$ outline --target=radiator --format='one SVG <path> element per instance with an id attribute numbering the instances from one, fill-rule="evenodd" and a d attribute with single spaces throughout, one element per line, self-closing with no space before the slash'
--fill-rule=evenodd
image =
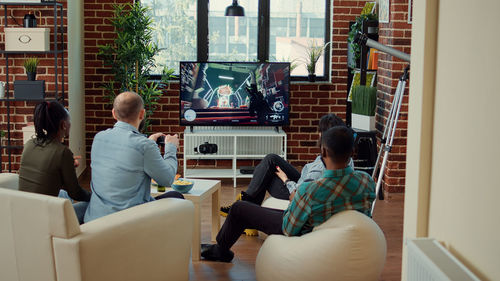
<path id="1" fill-rule="evenodd" d="M 466 281 L 470 280 L 476 281 L 480 280 L 435 239 L 425 238 L 421 238 L 417 239 L 408 239 L 407 242 L 408 257 L 407 276 L 407 281 Z"/>

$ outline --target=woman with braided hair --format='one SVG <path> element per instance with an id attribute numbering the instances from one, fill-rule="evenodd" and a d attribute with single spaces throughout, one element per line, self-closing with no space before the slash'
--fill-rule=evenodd
<path id="1" fill-rule="evenodd" d="M 24 146 L 19 173 L 19 190 L 73 199 L 81 202 L 73 204 L 78 219 L 82 224 L 84 214 L 90 198 L 90 193 L 79 185 L 75 169 L 78 164 L 69 148 L 61 142 L 68 137 L 71 125 L 69 113 L 59 102 L 55 101 L 48 102 L 44 101 L 36 106 L 34 114 L 34 122 L 36 137 L 28 141 Z"/>

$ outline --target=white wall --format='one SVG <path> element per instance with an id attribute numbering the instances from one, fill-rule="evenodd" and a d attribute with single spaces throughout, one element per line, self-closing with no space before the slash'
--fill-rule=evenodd
<path id="1" fill-rule="evenodd" d="M 68 20 L 68 79 L 69 89 L 68 94 L 69 108 L 72 124 L 69 141 L 70 148 L 73 153 L 81 156 L 80 165 L 77 169 L 77 175 L 80 175 L 85 169 L 85 104 L 84 93 L 84 75 L 83 42 L 83 0 L 67 0 L 68 6 L 67 10 Z"/>
<path id="2" fill-rule="evenodd" d="M 471 1 L 467 0 L 414 1 L 414 22 L 412 34 L 412 69 L 410 86 L 407 182 L 405 201 L 405 224 L 404 237 L 432 237 L 443 243 L 453 254 L 483 280 L 500 280 L 500 216 L 497 211 L 500 197 L 500 180 L 497 175 L 500 171 L 500 117 L 498 108 L 500 104 L 499 78 L 500 74 L 498 50 L 500 43 L 500 16 L 500 0 Z"/>

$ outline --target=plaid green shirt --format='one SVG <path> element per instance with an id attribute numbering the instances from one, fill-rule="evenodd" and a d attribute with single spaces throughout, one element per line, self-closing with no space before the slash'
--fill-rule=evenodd
<path id="1" fill-rule="evenodd" d="M 311 232 L 314 227 L 326 221 L 334 214 L 344 210 L 357 210 L 369 216 L 372 202 L 375 198 L 375 184 L 371 177 L 365 172 L 354 171 L 352 167 L 348 167 L 338 170 L 325 170 L 322 177 L 316 181 L 304 183 L 298 188 L 294 197 L 284 214 L 282 228 L 284 234 L 288 236 L 296 236 Z"/>

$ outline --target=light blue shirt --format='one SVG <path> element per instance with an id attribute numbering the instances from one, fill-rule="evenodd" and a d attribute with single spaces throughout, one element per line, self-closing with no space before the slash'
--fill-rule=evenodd
<path id="1" fill-rule="evenodd" d="M 177 168 L 176 146 L 170 143 L 165 143 L 165 153 L 163 157 L 156 143 L 137 131 L 135 127 L 127 123 L 118 121 L 113 128 L 97 133 L 94 139 L 91 151 L 91 183 L 92 195 L 83 221 L 87 222 L 112 213 L 154 200 L 151 196 L 150 191 L 151 179 L 164 186 L 170 186 L 174 180 Z"/>
<path id="2" fill-rule="evenodd" d="M 301 185 L 306 182 L 312 182 L 317 180 L 321 178 L 326 168 L 322 160 L 321 155 L 320 155 L 312 162 L 307 164 L 303 167 L 301 172 L 301 176 L 297 182 L 292 181 L 288 181 L 286 185 L 287 189 L 289 190 L 290 194 L 295 190 Z M 350 158 L 348 166 L 354 169 L 354 164 L 352 158 Z"/>

